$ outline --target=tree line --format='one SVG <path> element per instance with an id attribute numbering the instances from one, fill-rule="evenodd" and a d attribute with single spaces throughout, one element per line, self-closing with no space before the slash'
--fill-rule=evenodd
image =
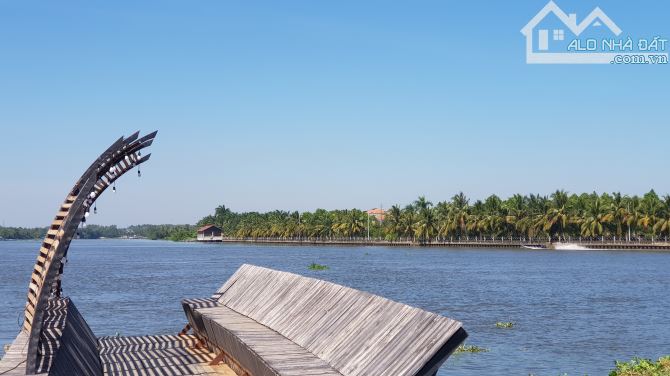
<path id="1" fill-rule="evenodd" d="M 114 225 L 107 226 L 90 224 L 84 227 L 80 227 L 77 231 L 77 237 L 81 239 L 122 238 L 143 238 L 155 240 L 171 240 L 178 241 L 187 240 L 195 238 L 196 232 L 196 227 L 192 225 L 173 225 L 169 224 L 157 225 L 153 225 L 147 224 L 130 226 L 126 228 L 119 228 Z M 0 227 L 0 239 L 12 240 L 31 239 L 42 239 L 46 235 L 47 227 L 28 228 L 14 227 Z"/>
<path id="2" fill-rule="evenodd" d="M 448 200 L 433 203 L 422 196 L 406 206 L 394 205 L 387 210 L 383 222 L 359 209 L 332 210 L 318 209 L 312 212 L 282 211 L 237 213 L 222 205 L 216 208 L 213 214 L 202 218 L 197 225 L 214 224 L 222 228 L 225 236 L 241 238 L 318 239 L 324 240 L 367 238 L 392 241 L 405 240 L 424 242 L 483 239 L 562 240 L 609 239 L 637 241 L 643 239 L 651 240 L 670 236 L 670 195 L 660 197 L 652 190 L 641 196 L 630 196 L 619 193 L 593 193 L 571 194 L 561 189 L 548 196 L 516 194 L 504 200 L 495 195 L 472 202 L 462 191 Z M 85 239 L 132 237 L 181 241 L 195 239 L 197 226 L 189 225 L 138 225 L 122 228 L 89 224 L 78 229 L 78 237 Z M 0 239 L 41 239 L 46 233 L 46 228 L 28 228 L 0 227 Z"/>
<path id="3" fill-rule="evenodd" d="M 571 194 L 563 190 L 558 190 L 548 196 L 516 194 L 504 200 L 495 195 L 473 202 L 462 192 L 455 195 L 449 200 L 433 203 L 422 196 L 406 206 L 393 205 L 386 212 L 383 222 L 358 209 L 334 210 L 317 209 L 313 212 L 281 211 L 236 213 L 223 205 L 216 208 L 214 213 L 199 220 L 198 225 L 215 224 L 223 229 L 224 235 L 238 238 L 325 239 L 361 238 L 369 236 L 374 239 L 397 240 L 409 240 L 421 242 L 474 239 L 579 240 L 625 240 L 656 239 L 670 236 L 670 195 L 660 197 L 652 190 L 642 196 L 628 196 L 617 192 L 599 194 L 595 193 Z"/>

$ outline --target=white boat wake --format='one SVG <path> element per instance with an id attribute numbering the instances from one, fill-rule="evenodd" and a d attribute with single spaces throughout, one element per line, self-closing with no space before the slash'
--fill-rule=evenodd
<path id="1" fill-rule="evenodd" d="M 556 250 L 599 250 L 595 248 L 588 248 L 578 244 L 572 243 L 554 243 L 552 247 Z"/>

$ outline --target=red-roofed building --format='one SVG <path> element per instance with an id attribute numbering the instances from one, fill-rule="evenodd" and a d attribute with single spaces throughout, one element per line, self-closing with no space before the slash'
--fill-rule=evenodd
<path id="1" fill-rule="evenodd" d="M 211 241 L 222 241 L 222 229 L 214 225 L 207 225 L 202 227 L 197 230 L 197 241 L 202 241 L 206 242 Z"/>
<path id="2" fill-rule="evenodd" d="M 383 221 L 385 217 L 385 211 L 382 209 L 378 208 L 374 208 L 374 209 L 367 210 L 367 214 L 373 216 L 379 221 Z"/>

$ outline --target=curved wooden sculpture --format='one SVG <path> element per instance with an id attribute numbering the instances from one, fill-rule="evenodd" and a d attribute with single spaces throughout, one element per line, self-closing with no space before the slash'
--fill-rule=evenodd
<path id="1" fill-rule="evenodd" d="M 153 132 L 139 139 L 139 131 L 126 138 L 120 138 L 95 160 L 76 183 L 65 199 L 49 229 L 40 248 L 29 285 L 22 330 L 29 334 L 26 364 L 26 374 L 34 374 L 38 372 L 40 349 L 44 349 L 43 338 L 43 324 L 47 311 L 56 304 L 61 294 L 61 277 L 64 265 L 63 259 L 67 254 L 70 243 L 76 232 L 78 227 L 85 219 L 97 198 L 122 175 L 150 158 L 150 153 L 142 157 L 140 150 L 151 145 L 157 133 Z"/>

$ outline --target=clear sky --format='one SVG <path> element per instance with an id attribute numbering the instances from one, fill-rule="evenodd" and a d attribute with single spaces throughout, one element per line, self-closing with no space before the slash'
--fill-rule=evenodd
<path id="1" fill-rule="evenodd" d="M 46 226 L 76 178 L 100 152 L 121 135 L 159 130 L 152 158 L 144 167 L 142 179 L 131 173 L 118 181 L 118 193 L 106 192 L 99 202 L 92 224 L 193 223 L 221 203 L 235 210 L 366 208 L 408 203 L 420 194 L 438 202 L 462 190 L 475 199 L 495 193 L 505 197 L 516 192 L 548 194 L 559 187 L 571 192 L 618 191 L 639 195 L 653 187 L 660 193 L 670 192 L 668 165 L 670 66 L 559 65 L 526 65 L 521 29 L 547 2 L 543 0 L 503 1 L 70 1 L 44 2 L 0 1 L 0 220 L 7 226 Z M 670 37 L 669 1 L 557 0 L 558 6 L 581 19 L 598 5 L 629 35 Z"/>

